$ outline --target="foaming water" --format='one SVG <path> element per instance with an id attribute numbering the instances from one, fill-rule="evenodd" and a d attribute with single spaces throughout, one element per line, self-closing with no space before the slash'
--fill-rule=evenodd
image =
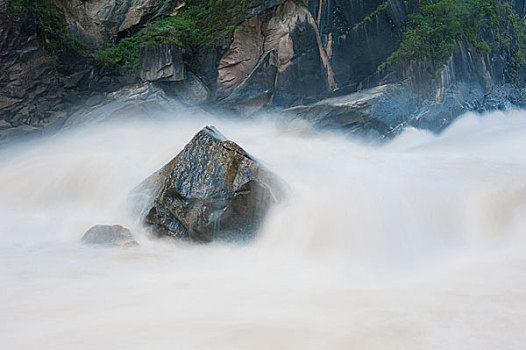
<path id="1" fill-rule="evenodd" d="M 0 341 L 9 348 L 53 348 L 84 347 L 262 349 L 276 348 L 439 349 L 523 349 L 526 336 L 526 111 L 513 111 L 482 116 L 467 114 L 439 136 L 411 128 L 386 145 L 370 145 L 335 134 L 316 132 L 303 123 L 285 124 L 274 121 L 232 121 L 195 115 L 160 121 L 108 123 L 66 131 L 52 137 L 9 146 L 0 151 L 0 317 Z M 287 185 L 287 199 L 271 212 L 257 241 L 247 246 L 173 244 L 150 239 L 139 218 L 132 216 L 127 194 L 139 183 L 178 153 L 200 128 L 211 123 L 280 176 Z M 141 245 L 135 249 L 91 249 L 80 244 L 80 237 L 91 225 L 119 223 L 132 229 Z"/>

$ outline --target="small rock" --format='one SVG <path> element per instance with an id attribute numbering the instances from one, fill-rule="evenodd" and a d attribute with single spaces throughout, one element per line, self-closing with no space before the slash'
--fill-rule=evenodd
<path id="1" fill-rule="evenodd" d="M 82 242 L 90 245 L 113 246 L 128 247 L 137 246 L 138 244 L 134 239 L 130 230 L 122 226 L 118 225 L 97 225 L 92 227 L 86 232 L 82 238 Z"/>

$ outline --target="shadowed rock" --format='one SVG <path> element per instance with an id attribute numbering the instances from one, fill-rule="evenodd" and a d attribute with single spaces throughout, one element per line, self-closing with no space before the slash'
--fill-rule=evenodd
<path id="1" fill-rule="evenodd" d="M 104 246 L 116 246 L 127 247 L 136 246 L 139 244 L 134 240 L 130 230 L 122 226 L 118 225 L 97 225 L 92 227 L 86 232 L 82 238 L 82 242 L 86 244 Z"/>
<path id="2" fill-rule="evenodd" d="M 276 202 L 277 188 L 276 178 L 234 142 L 228 140 L 213 127 L 206 127 L 199 132 L 194 137 L 174 159 L 144 182 L 136 192 L 148 193 L 154 201 L 147 206 L 146 223 L 152 225 L 155 232 L 161 236 L 169 236 L 197 242 L 209 242 L 216 239 L 232 241 L 247 240 L 255 235 L 272 203 Z"/>
<path id="3" fill-rule="evenodd" d="M 140 76 L 143 81 L 181 81 L 185 79 L 185 71 L 181 49 L 177 45 L 169 44 L 158 44 L 160 45 L 140 48 L 139 53 L 141 64 Z"/>

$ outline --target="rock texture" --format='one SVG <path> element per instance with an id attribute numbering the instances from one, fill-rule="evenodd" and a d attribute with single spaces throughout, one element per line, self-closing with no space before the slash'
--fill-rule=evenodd
<path id="1" fill-rule="evenodd" d="M 147 211 L 146 222 L 151 225 L 157 234 L 198 242 L 209 242 L 216 239 L 241 241 L 253 238 L 270 206 L 276 199 L 278 193 L 277 183 L 273 175 L 235 143 L 227 139 L 213 127 L 206 127 L 199 132 L 194 137 L 174 159 L 144 182 L 136 192 L 147 193 L 155 199 Z"/>
<path id="2" fill-rule="evenodd" d="M 84 105 L 68 117 L 59 119 L 49 126 L 48 129 L 54 129 L 111 120 L 131 120 L 135 118 L 139 119 L 160 117 L 170 115 L 172 116 L 181 113 L 188 113 L 186 106 L 179 102 L 167 96 L 164 90 L 151 83 L 144 83 L 142 84 L 130 85 L 111 93 L 95 95 L 88 99 Z"/>
<path id="3" fill-rule="evenodd" d="M 465 40 L 456 42 L 454 51 L 447 63 L 437 72 L 434 62 L 427 60 L 412 62 L 406 67 L 393 67 L 389 70 L 378 72 L 377 68 L 400 45 L 401 31 L 409 13 L 415 11 L 415 3 L 411 1 L 391 0 L 387 1 L 377 0 L 330 0 L 326 1 L 308 0 L 306 3 L 317 22 L 324 46 L 328 55 L 338 89 L 332 93 L 333 97 L 306 106 L 302 105 L 289 109 L 298 116 L 311 121 L 318 126 L 337 128 L 353 133 L 370 134 L 372 130 L 383 137 L 394 134 L 407 125 L 428 129 L 437 132 L 448 126 L 456 117 L 468 111 L 483 111 L 525 105 L 520 100 L 524 93 L 525 73 L 521 73 L 520 82 L 513 87 L 503 79 L 506 63 L 497 49 L 487 53 L 481 53 Z M 524 12 L 524 1 L 510 1 L 519 14 Z M 495 42 L 494 33 L 487 33 L 487 42 Z"/>
<path id="4" fill-rule="evenodd" d="M 184 80 L 173 82 L 158 82 L 157 86 L 161 86 L 168 95 L 173 96 L 186 105 L 191 106 L 201 106 L 208 103 L 210 95 L 210 91 L 200 78 L 190 71 L 186 71 Z"/>
<path id="5" fill-rule="evenodd" d="M 328 0 L 324 1 L 314 0 L 306 0 L 309 9 L 314 14 L 333 69 L 335 83 L 340 87 L 345 87 L 349 90 L 355 90 L 367 86 L 367 81 L 375 74 L 377 67 L 387 59 L 399 46 L 401 39 L 401 31 L 409 13 L 414 10 L 413 0 Z"/>
<path id="6" fill-rule="evenodd" d="M 35 21 L 30 13 L 22 13 L 14 18 L 10 13 L 7 0 L 0 0 L 0 119 L 4 121 L 4 128 L 10 127 L 19 127 L 25 125 L 38 125 L 45 122 L 46 118 L 53 117 L 49 111 L 53 110 L 60 102 L 61 93 L 55 70 L 51 62 L 45 57 L 45 53 L 40 46 L 36 33 Z"/>
<path id="7" fill-rule="evenodd" d="M 509 24 L 500 22 L 501 28 L 482 33 L 491 50 L 483 53 L 465 41 L 457 41 L 451 58 L 437 71 L 437 65 L 429 59 L 406 63 L 405 67 L 381 64 L 399 47 L 407 17 L 418 9 L 418 2 L 411 0 L 254 0 L 242 2 L 242 12 L 208 43 L 183 42 L 181 47 L 165 44 L 140 49 L 141 69 L 139 73 L 111 72 L 69 50 L 60 50 L 56 62 L 50 59 L 37 33 L 34 15 L 26 11 L 14 17 L 8 13 L 9 0 L 0 0 L 0 142 L 12 136 L 42 132 L 46 125 L 68 125 L 67 119 L 96 119 L 95 109 L 106 115 L 128 110 L 121 102 L 130 104 L 129 111 L 153 112 L 158 104 L 208 107 L 211 111 L 226 110 L 248 116 L 267 109 L 282 110 L 313 122 L 318 127 L 339 128 L 351 133 L 391 135 L 407 124 L 439 132 L 463 112 L 524 106 L 526 67 L 510 67 L 519 73 L 513 82 L 507 75 L 506 54 L 496 41 Z M 171 14 L 174 8 L 195 5 L 199 0 L 183 2 L 171 0 L 50 0 L 64 16 L 70 32 L 84 43 L 94 48 L 107 41 L 118 41 L 149 25 L 158 17 Z M 526 18 L 526 0 L 501 0 L 508 2 L 519 15 Z M 146 93 L 133 93 L 140 79 L 153 84 Z M 140 98 L 112 98 L 127 90 Z"/>
<path id="8" fill-rule="evenodd" d="M 160 45 L 143 47 L 139 49 L 139 55 L 141 63 L 140 77 L 144 81 L 181 81 L 185 79 L 185 68 L 184 66 L 182 50 L 179 46 L 171 44 L 158 44 Z"/>
<path id="9" fill-rule="evenodd" d="M 412 109 L 411 100 L 407 99 L 407 95 L 398 96 L 397 101 L 394 101 L 395 92 L 398 88 L 388 85 L 383 85 L 352 94 L 338 97 L 327 98 L 309 106 L 297 106 L 285 110 L 294 117 L 298 117 L 308 121 L 318 128 L 340 130 L 352 135 L 386 138 L 390 137 L 396 129 L 395 128 L 396 123 L 387 123 L 381 120 L 386 120 L 389 116 L 394 119 L 403 119 L 406 115 L 408 111 Z"/>
<path id="10" fill-rule="evenodd" d="M 88 45 L 96 47 L 101 45 L 106 41 L 112 41 L 116 36 L 122 35 L 138 26 L 143 25 L 149 20 L 163 14 L 166 15 L 172 11 L 178 1 L 174 0 L 72 0 L 65 1 L 63 0 L 53 0 L 54 5 L 62 11 L 69 26 L 70 31 L 78 38 Z"/>
<path id="11" fill-rule="evenodd" d="M 300 105 L 287 110 L 302 118 L 313 122 L 316 126 L 340 129 L 353 134 L 379 135 L 383 137 L 391 137 L 407 125 L 439 132 L 446 127 L 458 116 L 469 111 L 482 111 L 507 108 L 511 107 L 511 100 L 517 106 L 522 106 L 520 89 L 509 88 L 498 79 L 503 73 L 504 63 L 497 58 L 492 58 L 488 55 L 480 55 L 468 42 L 458 41 L 451 57 L 437 76 L 434 63 L 429 60 L 411 63 L 401 74 L 401 78 L 376 86 L 349 94 L 343 93 L 336 97 L 328 98 L 307 106 Z"/>
<path id="12" fill-rule="evenodd" d="M 134 239 L 130 230 L 122 226 L 118 225 L 108 226 L 110 225 L 97 225 L 90 228 L 84 235 L 81 240 L 84 244 L 103 246 L 108 246 L 131 247 L 139 245 Z"/>
<path id="13" fill-rule="evenodd" d="M 333 79 L 332 70 L 315 22 L 309 10 L 299 2 L 291 0 L 248 20 L 236 28 L 231 46 L 222 57 L 218 69 L 218 98 L 225 104 L 255 107 L 258 104 L 262 106 L 269 105 L 284 107 L 315 100 L 336 87 Z"/>

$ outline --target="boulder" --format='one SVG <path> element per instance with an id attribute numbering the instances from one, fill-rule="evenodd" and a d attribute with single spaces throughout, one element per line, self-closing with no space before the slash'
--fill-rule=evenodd
<path id="1" fill-rule="evenodd" d="M 92 227 L 86 232 L 82 238 L 82 242 L 86 244 L 94 245 L 107 246 L 117 246 L 126 247 L 137 246 L 138 244 L 134 239 L 130 230 L 122 226 L 118 225 L 97 225 Z"/>
<path id="2" fill-rule="evenodd" d="M 324 99 L 314 104 L 297 106 L 284 110 L 291 116 L 308 121 L 318 128 L 340 130 L 348 134 L 359 136 L 386 138 L 391 137 L 397 128 L 407 120 L 407 116 L 416 110 L 414 100 L 410 92 L 399 84 L 387 84 L 349 94 L 345 94 Z"/>
<path id="3" fill-rule="evenodd" d="M 154 232 L 160 236 L 168 236 L 196 242 L 209 242 L 215 240 L 244 241 L 254 237 L 272 203 L 276 202 L 279 194 L 277 178 L 237 144 L 228 140 L 215 127 L 209 126 L 200 130 L 178 155 L 164 167 L 141 184 L 136 192 L 146 193 L 154 200 L 146 208 L 145 222 L 153 227 Z"/>
<path id="4" fill-rule="evenodd" d="M 125 120 L 151 118 L 181 112 L 187 108 L 178 101 L 170 97 L 159 87 L 155 86 L 151 83 L 143 83 L 141 84 L 129 85 L 105 96 L 104 100 L 95 106 L 84 105 L 81 109 L 73 113 L 65 120 L 58 120 L 56 124 L 56 128 L 69 127 L 81 124 L 94 123 L 112 120 Z"/>

